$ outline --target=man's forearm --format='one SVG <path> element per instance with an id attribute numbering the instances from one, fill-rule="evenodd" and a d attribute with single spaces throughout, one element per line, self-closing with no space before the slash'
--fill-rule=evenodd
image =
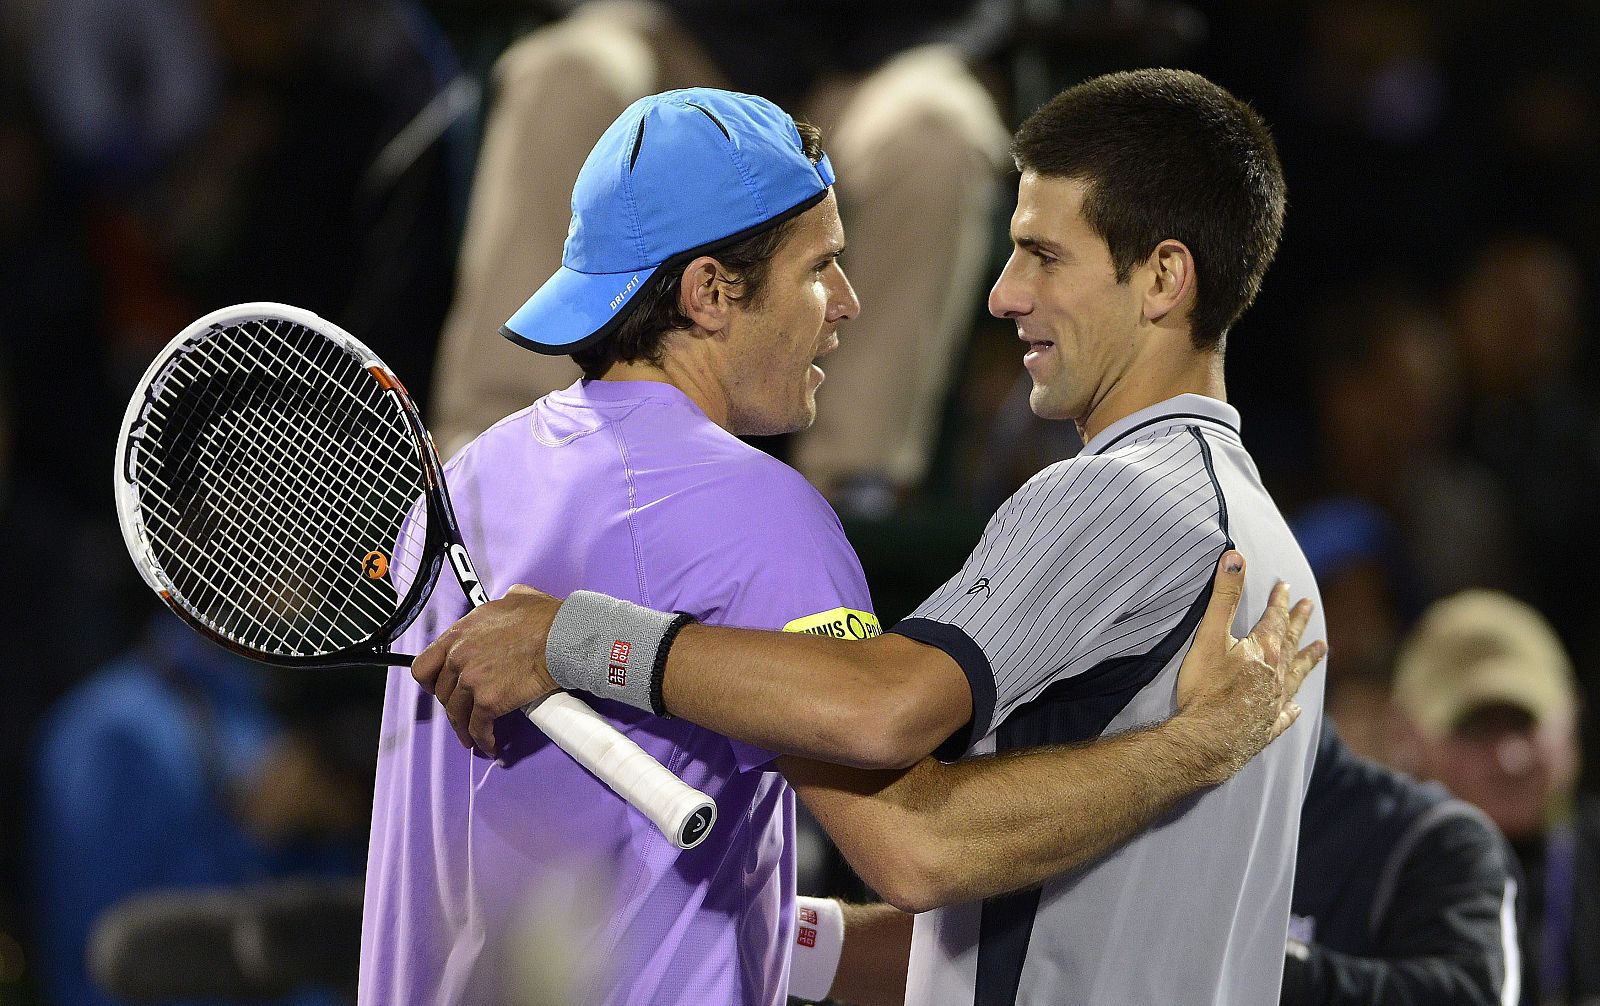
<path id="1" fill-rule="evenodd" d="M 910 913 L 1032 886 L 1096 860 L 1146 826 L 1183 798 L 1226 778 L 1225 760 L 1203 724 L 1181 715 L 1164 724 L 1073 747 L 1038 748 L 947 765 L 928 759 L 904 772 L 856 772 L 786 758 L 779 765 L 857 872 L 887 901 Z"/>
<path id="2" fill-rule="evenodd" d="M 845 925 L 843 949 L 830 997 L 855 1006 L 900 1006 L 904 1001 L 913 918 L 886 904 L 855 905 L 843 904 Z"/>
<path id="3" fill-rule="evenodd" d="M 966 671 L 944 650 L 892 633 L 864 641 L 702 626 L 685 627 L 670 646 L 679 619 L 600 595 L 577 591 L 565 602 L 517 584 L 503 598 L 478 607 L 449 627 L 411 662 L 417 684 L 438 698 L 461 742 L 496 754 L 495 720 L 562 687 L 618 698 L 648 711 L 681 716 L 734 738 L 779 752 L 865 768 L 904 768 L 922 758 L 972 720 L 973 698 Z M 1214 710 L 1212 721 L 1233 740 L 1232 772 L 1291 723 L 1298 711 L 1290 698 L 1324 652 L 1320 643 L 1294 652 L 1311 610 L 1308 601 L 1288 611 L 1286 589 L 1279 584 L 1249 637 L 1235 641 L 1228 632 L 1241 594 L 1243 563 L 1230 551 L 1220 562 L 1210 601 L 1178 675 L 1180 704 Z M 642 646 L 630 675 L 617 666 L 636 642 Z"/>
<path id="4" fill-rule="evenodd" d="M 804 634 L 749 631 L 691 624 L 679 634 L 671 650 L 662 683 L 662 697 L 668 712 L 739 740 L 782 753 L 868 768 L 898 767 L 910 764 L 929 752 L 969 719 L 971 707 L 970 689 L 956 663 L 940 651 L 892 633 L 860 642 Z"/>

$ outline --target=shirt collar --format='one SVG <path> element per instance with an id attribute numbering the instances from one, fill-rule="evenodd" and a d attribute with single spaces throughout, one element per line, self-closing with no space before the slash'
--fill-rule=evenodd
<path id="1" fill-rule="evenodd" d="M 1083 449 L 1082 455 L 1101 454 L 1139 431 L 1150 431 L 1162 425 L 1184 425 L 1195 423 L 1221 431 L 1235 440 L 1240 439 L 1240 418 L 1237 410 L 1227 403 L 1214 398 L 1193 394 L 1183 394 L 1156 404 L 1117 420 L 1090 440 Z"/>
<path id="2" fill-rule="evenodd" d="M 581 379 L 559 393 L 562 398 L 581 403 L 596 404 L 616 404 L 646 401 L 685 403 L 699 410 L 690 397 L 675 385 L 654 381 L 610 381 Z"/>

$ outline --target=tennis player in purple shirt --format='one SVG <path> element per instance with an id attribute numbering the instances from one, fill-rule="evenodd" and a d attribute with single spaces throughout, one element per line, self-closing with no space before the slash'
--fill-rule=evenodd
<path id="1" fill-rule="evenodd" d="M 369 871 L 361 1001 L 374 1003 L 497 1002 L 496 973 L 479 955 L 514 927 L 516 910 L 532 897 L 558 902 L 567 871 L 600 888 L 592 892 L 573 881 L 572 897 L 601 897 L 600 905 L 572 904 L 571 916 L 600 915 L 598 931 L 572 934 L 572 947 L 596 966 L 578 1002 L 781 1003 L 792 927 L 794 794 L 770 765 L 772 756 L 679 719 L 660 719 L 613 702 L 594 705 L 625 734 L 719 804 L 721 819 L 702 845 L 683 853 L 527 723 L 506 718 L 499 761 L 462 749 L 442 714 L 420 718 L 433 704 L 400 669 L 388 689 Z M 862 571 L 830 509 L 798 473 L 738 440 L 711 420 L 682 390 L 663 382 L 580 382 L 499 423 L 463 451 L 447 469 L 469 545 L 492 592 L 529 578 L 563 592 L 586 587 L 685 612 L 712 623 L 770 628 L 845 608 L 876 630 Z M 451 597 L 429 624 L 446 625 L 465 610 Z"/>
<path id="2" fill-rule="evenodd" d="M 563 267 L 506 326 L 506 336 L 541 351 L 578 352 L 589 377 L 496 424 L 455 457 L 446 469 L 465 538 L 492 597 L 523 581 L 561 593 L 590 588 L 723 625 L 878 632 L 862 570 L 829 506 L 798 473 L 735 437 L 795 430 L 811 423 L 821 373 L 811 362 L 836 347 L 835 326 L 858 313 L 857 298 L 835 260 L 843 247 L 828 160 L 782 111 L 760 99 L 702 90 L 671 93 L 636 102 L 598 142 L 578 181 Z M 634 741 L 719 804 L 719 823 L 702 845 L 683 853 L 528 723 L 506 721 L 498 760 L 461 747 L 447 720 L 404 669 L 395 669 L 387 690 L 369 862 L 359 1001 L 372 1004 L 495 1003 L 510 997 L 494 956 L 528 904 L 600 924 L 568 933 L 570 950 L 586 959 L 573 998 L 582 1003 L 782 1003 L 794 930 L 794 794 L 771 766 L 772 755 L 680 720 L 660 718 L 603 699 L 594 706 Z M 400 645 L 422 647 L 467 609 L 443 590 Z M 618 667 L 649 680 L 619 652 Z"/>
<path id="3" fill-rule="evenodd" d="M 845 241 L 819 136 L 762 99 L 704 88 L 651 96 L 632 105 L 603 135 L 578 176 L 563 264 L 501 331 L 536 352 L 573 354 L 586 378 L 493 426 L 446 467 L 461 528 L 491 597 L 527 582 L 560 597 L 584 588 L 718 624 L 864 638 L 879 634 L 860 566 L 829 506 L 797 473 L 735 437 L 797 430 L 811 423 L 822 373 L 813 362 L 837 346 L 836 327 L 860 309 L 837 260 Z M 500 718 L 485 753 L 450 718 L 493 697 L 429 676 L 427 692 L 402 668 L 388 678 L 366 891 L 359 1002 L 374 1005 L 514 1002 L 506 984 L 520 921 L 533 910 L 579 968 L 565 996 L 578 1003 L 782 1004 L 790 988 L 791 951 L 817 937 L 802 904 L 797 927 L 792 846 L 794 797 L 771 754 L 677 719 L 648 714 L 650 695 L 630 695 L 631 705 L 597 696 L 594 708 L 669 768 L 716 800 L 720 818 L 704 844 L 682 852 L 518 715 Z M 1284 676 L 1247 647 L 1195 647 L 1212 670 L 1212 709 L 1236 709 L 1240 681 Z M 465 603 L 440 590 L 399 648 L 426 646 L 466 612 Z M 650 687 L 648 658 L 618 641 L 611 654 L 610 686 L 627 693 Z M 1058 813 L 1040 813 L 1037 828 L 1019 807 L 1017 830 L 1044 851 L 1061 843 Z M 904 950 L 910 925 L 889 909 L 884 932 Z M 1201 624 L 1226 640 L 1231 608 Z M 1273 723 L 1288 699 L 1253 713 Z M 476 614 L 479 626 L 505 608 Z"/>

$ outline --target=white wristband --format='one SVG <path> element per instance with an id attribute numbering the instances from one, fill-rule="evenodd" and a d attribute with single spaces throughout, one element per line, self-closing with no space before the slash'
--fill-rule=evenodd
<path id="1" fill-rule="evenodd" d="M 811 1001 L 826 999 L 837 974 L 844 941 L 844 915 L 839 901 L 799 896 L 796 900 L 796 939 L 793 949 L 788 993 L 792 996 Z"/>

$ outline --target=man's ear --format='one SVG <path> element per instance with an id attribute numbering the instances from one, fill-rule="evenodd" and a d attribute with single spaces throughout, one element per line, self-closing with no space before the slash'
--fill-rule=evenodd
<path id="1" fill-rule="evenodd" d="M 1166 239 L 1159 243 L 1151 253 L 1146 263 L 1149 278 L 1144 297 L 1143 310 L 1145 319 L 1153 322 L 1160 321 L 1177 311 L 1189 310 L 1197 293 L 1198 283 L 1193 255 L 1183 243 L 1175 239 Z"/>
<path id="2" fill-rule="evenodd" d="M 679 285 L 679 306 L 684 315 L 699 328 L 712 333 L 719 332 L 727 327 L 733 301 L 729 295 L 730 285 L 719 263 L 711 256 L 700 256 L 685 266 Z"/>

